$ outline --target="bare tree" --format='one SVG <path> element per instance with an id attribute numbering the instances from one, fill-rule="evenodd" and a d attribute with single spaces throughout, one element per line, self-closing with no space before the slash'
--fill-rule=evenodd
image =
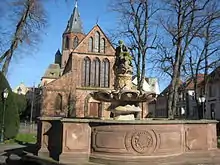
<path id="1" fill-rule="evenodd" d="M 210 69 L 215 69 L 220 63 L 220 38 L 219 34 L 220 32 L 219 27 L 220 15 L 213 14 L 207 19 L 211 20 L 205 25 L 203 29 L 201 29 L 200 34 L 198 34 L 197 42 L 191 45 L 191 47 L 190 51 L 187 55 L 186 61 L 184 62 L 183 69 L 184 73 L 190 77 L 194 85 L 195 94 L 195 98 L 199 97 L 198 96 L 198 77 L 199 73 L 204 73 L 204 85 L 207 81 L 207 77 Z M 210 9 L 206 12 L 212 12 L 217 11 L 218 4 L 214 3 L 210 6 Z M 199 106 L 198 101 L 196 98 L 197 107 Z M 205 87 L 207 86 L 205 85 L 204 86 L 204 92 L 206 91 Z M 214 19 L 212 18 L 215 17 Z"/>
<path id="2" fill-rule="evenodd" d="M 125 38 L 125 42 L 128 43 L 134 61 L 136 72 L 138 85 L 137 86 L 138 90 L 142 91 L 143 87 L 144 77 L 145 79 L 146 63 L 147 51 L 150 49 L 155 48 L 154 43 L 155 45 L 156 36 L 155 34 L 153 38 L 149 38 L 150 34 L 156 31 L 150 30 L 150 24 L 152 24 L 154 15 L 158 10 L 158 9 L 154 7 L 153 1 L 149 2 L 149 0 L 115 0 L 113 3 L 111 0 L 111 10 L 119 14 L 119 20 L 120 22 L 118 28 L 117 26 L 117 31 L 115 34 L 116 38 L 121 37 L 121 38 Z"/>
<path id="3" fill-rule="evenodd" d="M 161 53 L 162 57 L 159 62 L 160 64 L 165 62 L 169 65 L 163 65 L 162 67 L 171 77 L 171 81 L 169 90 L 168 101 L 168 115 L 170 119 L 173 119 L 175 113 L 178 93 L 178 89 L 180 85 L 181 79 L 183 76 L 183 66 L 186 60 L 187 54 L 191 53 L 191 49 L 192 45 L 196 43 L 201 33 L 210 21 L 217 19 L 219 16 L 219 10 L 209 10 L 209 12 L 205 12 L 213 5 L 213 3 L 218 1 L 212 0 L 161 0 L 162 4 L 164 8 L 163 12 L 160 17 L 160 25 L 163 27 L 164 31 L 162 31 L 164 40 L 161 45 Z M 168 51 L 166 50 L 167 45 L 173 45 L 168 47 Z"/>
<path id="4" fill-rule="evenodd" d="M 41 33 L 39 32 L 45 27 L 46 23 L 46 18 L 45 11 L 42 4 L 42 1 L 38 0 L 16 0 L 12 2 L 10 2 L 10 3 L 13 13 L 16 17 L 15 19 L 16 21 L 16 26 L 15 30 L 12 35 L 9 46 L 2 54 L 0 57 L 0 63 L 4 63 L 2 67 L 2 71 L 5 76 L 7 74 L 9 65 L 16 50 L 20 47 L 25 44 L 31 45 L 36 44 L 38 40 Z"/>

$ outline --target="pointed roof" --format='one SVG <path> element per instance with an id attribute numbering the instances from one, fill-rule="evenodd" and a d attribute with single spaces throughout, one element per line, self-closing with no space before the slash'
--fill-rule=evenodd
<path id="1" fill-rule="evenodd" d="M 62 56 L 62 55 L 59 49 L 58 49 L 56 53 L 55 52 L 55 56 Z"/>
<path id="2" fill-rule="evenodd" d="M 67 25 L 66 29 L 64 33 L 72 33 L 70 32 L 77 33 L 83 33 L 83 30 L 82 23 L 78 9 L 77 0 L 76 1 L 75 6 L 73 10 L 73 13 L 72 13 Z"/>
<path id="3" fill-rule="evenodd" d="M 78 51 L 77 50 L 83 43 L 89 36 L 90 38 L 90 35 L 97 27 L 106 39 L 110 45 L 113 50 L 115 50 L 114 46 L 112 44 L 104 32 L 98 24 L 97 24 L 87 33 L 89 34 L 85 34 L 87 35 L 82 39 L 74 50 L 74 51 Z"/>
<path id="4" fill-rule="evenodd" d="M 59 49 L 58 49 L 56 53 L 55 52 L 55 56 L 54 63 L 57 64 L 61 65 L 61 61 L 62 55 Z"/>

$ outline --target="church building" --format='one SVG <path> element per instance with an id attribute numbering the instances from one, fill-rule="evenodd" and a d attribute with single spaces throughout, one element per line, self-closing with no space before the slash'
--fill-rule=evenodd
<path id="1" fill-rule="evenodd" d="M 106 103 L 102 103 L 95 100 L 90 96 L 91 92 L 103 89 L 113 89 L 114 76 L 113 67 L 115 56 L 115 50 L 103 31 L 100 26 L 96 24 L 87 34 L 84 33 L 82 23 L 78 9 L 77 4 L 76 4 L 73 10 L 73 12 L 69 20 L 66 28 L 62 36 L 62 51 L 58 50 L 55 55 L 55 59 L 53 64 L 50 64 L 41 80 L 42 89 L 42 105 L 41 116 L 58 116 L 86 118 L 100 118 L 109 116 L 108 112 L 103 110 L 107 107 Z"/>

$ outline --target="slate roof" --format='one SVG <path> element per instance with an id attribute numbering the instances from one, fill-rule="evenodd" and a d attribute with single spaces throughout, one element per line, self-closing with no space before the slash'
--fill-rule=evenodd
<path id="1" fill-rule="evenodd" d="M 60 75 L 60 65 L 58 64 L 50 64 L 46 71 L 45 72 L 44 76 L 42 77 L 45 78 L 58 78 Z"/>
<path id="2" fill-rule="evenodd" d="M 82 23 L 78 9 L 77 4 L 77 0 L 76 3 L 70 18 L 67 25 L 66 29 L 64 33 L 72 33 L 70 32 L 77 33 L 83 33 L 83 28 Z"/>

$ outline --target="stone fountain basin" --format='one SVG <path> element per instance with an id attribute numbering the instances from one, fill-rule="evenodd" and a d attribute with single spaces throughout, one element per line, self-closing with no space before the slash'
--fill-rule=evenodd
<path id="1" fill-rule="evenodd" d="M 42 126 L 42 130 L 39 132 L 42 140 L 41 143 L 41 148 L 39 152 L 44 152 L 57 151 L 56 146 L 60 146 L 61 149 L 59 159 L 61 163 L 66 163 L 75 161 L 83 158 L 85 161 L 102 162 L 109 164 L 113 164 L 116 162 L 134 161 L 132 162 L 147 161 L 152 162 L 160 158 L 166 158 L 178 156 L 183 156 L 189 153 L 194 154 L 194 153 L 207 152 L 217 149 L 216 125 L 217 121 L 209 120 L 140 120 L 128 121 L 100 120 L 56 118 L 41 118 L 40 122 Z M 52 139 L 53 143 L 49 143 Z"/>
<path id="2" fill-rule="evenodd" d="M 140 94 L 140 92 L 136 90 L 122 90 L 120 91 L 121 92 L 117 91 L 101 90 L 96 92 L 95 92 L 91 94 L 94 99 L 97 100 L 106 102 L 110 102 L 119 101 L 119 100 L 123 102 L 123 101 L 126 102 L 143 102 L 151 100 L 155 98 L 156 94 L 151 92 L 146 92 L 142 94 Z"/>

